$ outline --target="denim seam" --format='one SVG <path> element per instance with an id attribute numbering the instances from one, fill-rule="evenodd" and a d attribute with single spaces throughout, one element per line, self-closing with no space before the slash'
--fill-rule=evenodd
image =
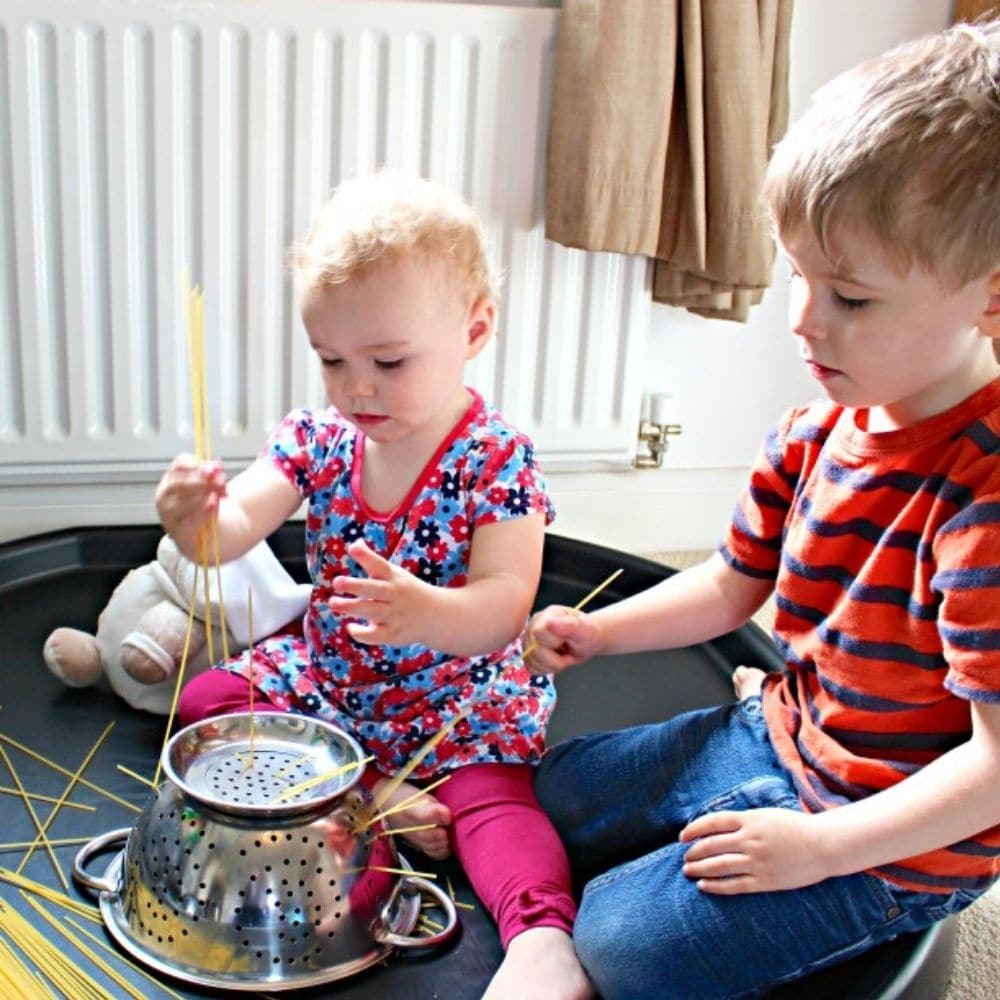
<path id="1" fill-rule="evenodd" d="M 869 930 L 865 935 L 857 939 L 802 965 L 797 969 L 768 984 L 770 989 L 785 983 L 800 979 L 821 968 L 836 964 L 870 949 L 894 936 L 878 933 L 890 928 L 895 924 L 904 922 L 907 914 L 903 912 L 890 919 L 885 920 Z M 760 996 L 759 987 L 737 995 L 732 1000 Z"/>
<path id="2" fill-rule="evenodd" d="M 721 811 L 730 807 L 744 789 L 765 782 L 779 782 L 780 778 L 765 776 L 756 776 L 726 790 L 706 802 L 692 819 L 705 814 Z M 793 791 L 790 788 L 788 794 L 775 797 L 773 801 L 769 801 L 766 805 L 755 805 L 751 808 L 789 808 L 798 811 L 802 811 L 802 806 Z"/>
<path id="3" fill-rule="evenodd" d="M 588 882 L 584 889 L 584 897 L 592 891 L 612 884 L 625 875 L 640 871 L 653 864 L 661 863 L 660 854 L 665 849 L 661 847 L 655 851 L 646 854 L 633 860 L 619 865 L 602 874 L 595 877 Z"/>

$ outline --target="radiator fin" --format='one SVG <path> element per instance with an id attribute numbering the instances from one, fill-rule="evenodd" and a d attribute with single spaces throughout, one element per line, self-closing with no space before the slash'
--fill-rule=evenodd
<path id="1" fill-rule="evenodd" d="M 213 449 L 236 463 L 254 455 L 268 429 L 293 405 L 322 402 L 321 380 L 301 327 L 288 274 L 288 249 L 338 180 L 388 163 L 434 177 L 461 191 L 483 213 L 493 262 L 502 276 L 498 338 L 471 366 L 469 379 L 536 440 L 544 464 L 627 463 L 633 453 L 650 298 L 645 260 L 563 248 L 543 240 L 544 154 L 558 11 L 501 5 L 338 2 L 231 0 L 183 6 L 183 17 L 158 0 L 111 4 L 97 0 L 9 0 L 0 14 L 0 140 L 11 155 L 0 158 L 0 483 L 29 483 L 33 470 L 85 469 L 91 482 L 104 467 L 155 469 L 193 442 L 182 279 L 184 268 L 203 290 Z"/>

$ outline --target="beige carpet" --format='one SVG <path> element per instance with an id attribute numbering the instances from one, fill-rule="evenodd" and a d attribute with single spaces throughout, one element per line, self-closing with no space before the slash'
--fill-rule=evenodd
<path id="1" fill-rule="evenodd" d="M 1000 886 L 998 884 L 958 917 L 957 949 L 951 980 L 942 1000 L 994 1000 L 1000 996 Z M 702 552 L 669 552 L 647 553 L 646 557 L 676 568 L 683 568 L 703 560 L 710 553 Z M 769 601 L 754 617 L 758 624 L 768 632 L 773 622 L 773 607 Z"/>

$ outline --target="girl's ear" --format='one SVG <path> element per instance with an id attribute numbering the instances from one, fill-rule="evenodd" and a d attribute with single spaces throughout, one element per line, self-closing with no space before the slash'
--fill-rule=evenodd
<path id="1" fill-rule="evenodd" d="M 495 304 L 488 298 L 481 298 L 474 303 L 470 311 L 467 323 L 468 339 L 466 358 L 468 360 L 477 356 L 490 340 L 493 332 L 496 314 Z"/>

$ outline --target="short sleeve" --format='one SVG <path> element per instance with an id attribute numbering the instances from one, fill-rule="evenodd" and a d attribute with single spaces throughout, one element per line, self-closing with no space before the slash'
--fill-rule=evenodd
<path id="1" fill-rule="evenodd" d="M 332 474 L 336 473 L 336 463 L 331 460 L 331 454 L 344 432 L 344 423 L 335 419 L 320 419 L 316 412 L 308 409 L 297 409 L 288 414 L 270 434 L 258 457 L 276 467 L 296 488 L 302 497 L 308 497 L 324 486 Z"/>
<path id="2" fill-rule="evenodd" d="M 555 513 L 535 458 L 533 445 L 525 436 L 517 434 L 500 441 L 491 447 L 469 490 L 468 499 L 468 521 L 473 527 L 542 512 L 548 525 L 553 521 Z"/>
<path id="3" fill-rule="evenodd" d="M 794 430 L 798 410 L 791 410 L 768 435 L 753 465 L 748 482 L 736 506 L 732 520 L 719 547 L 720 554 L 732 568 L 749 576 L 761 579 L 775 579 L 779 567 L 784 529 L 802 468 L 801 448 L 797 446 Z"/>
<path id="4" fill-rule="evenodd" d="M 992 495 L 967 506 L 940 528 L 933 542 L 935 568 L 930 586 L 940 600 L 937 618 L 943 653 L 948 666 L 945 685 L 952 693 L 967 699 L 1000 703 L 1000 496 Z"/>

